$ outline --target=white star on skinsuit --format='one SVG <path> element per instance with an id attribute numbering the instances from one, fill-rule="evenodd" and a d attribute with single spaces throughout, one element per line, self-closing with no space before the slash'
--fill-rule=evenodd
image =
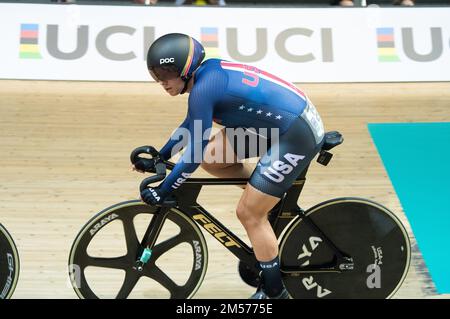
<path id="1" fill-rule="evenodd" d="M 263 111 L 262 110 L 258 110 L 257 113 L 257 114 L 261 114 Z"/>
<path id="2" fill-rule="evenodd" d="M 253 108 L 249 108 L 248 110 L 247 108 L 247 112 L 252 112 Z"/>
<path id="3" fill-rule="evenodd" d="M 280 115 L 276 116 L 276 119 L 280 120 L 282 117 L 283 116 Z"/>
<path id="4" fill-rule="evenodd" d="M 245 109 L 245 107 L 246 106 L 242 105 L 238 108 L 241 110 Z"/>
<path id="5" fill-rule="evenodd" d="M 266 112 L 266 116 L 270 117 L 272 114 L 271 112 L 267 113 Z"/>

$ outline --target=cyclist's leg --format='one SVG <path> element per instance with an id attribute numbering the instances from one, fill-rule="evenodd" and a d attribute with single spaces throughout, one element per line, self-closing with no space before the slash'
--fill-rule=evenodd
<path id="1" fill-rule="evenodd" d="M 277 239 L 269 222 L 266 214 L 279 202 L 280 198 L 266 194 L 249 184 L 248 184 L 240 199 L 236 212 L 239 219 L 243 225 L 252 244 L 256 257 L 258 261 L 271 261 L 278 253 Z"/>
<path id="2" fill-rule="evenodd" d="M 279 138 L 278 142 L 272 142 L 271 148 L 260 160 L 250 179 L 249 184 L 241 198 L 237 210 L 238 217 L 246 230 L 253 247 L 255 254 L 263 269 L 263 278 L 266 285 L 265 289 L 268 295 L 276 295 L 282 285 L 278 259 L 278 245 L 276 237 L 267 218 L 267 214 L 289 188 L 302 171 L 306 168 L 320 149 L 322 142 L 316 143 L 316 137 L 308 124 L 302 118 L 298 118 L 284 134 Z"/>
<path id="3" fill-rule="evenodd" d="M 253 168 L 247 164 L 241 162 L 237 157 L 232 146 L 226 136 L 224 128 L 211 138 L 205 150 L 205 154 L 204 159 L 201 165 L 202 168 L 209 173 L 214 176 L 222 178 L 226 177 L 233 178 L 249 178 L 253 170 Z"/>
<path id="4" fill-rule="evenodd" d="M 281 276 L 278 254 L 278 244 L 276 236 L 268 219 L 267 214 L 270 210 L 280 199 L 277 197 L 266 194 L 253 187 L 252 185 L 248 184 L 242 196 L 237 209 L 237 215 L 244 227 L 252 244 L 256 257 L 259 262 L 259 266 L 262 271 L 263 286 L 259 288 L 255 294 L 251 296 L 251 299 L 264 299 L 268 298 L 285 299 L 289 298 L 289 295 L 284 287 Z"/>

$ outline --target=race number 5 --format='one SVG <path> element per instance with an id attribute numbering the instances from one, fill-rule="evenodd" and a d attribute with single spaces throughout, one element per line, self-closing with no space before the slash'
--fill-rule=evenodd
<path id="1" fill-rule="evenodd" d="M 244 68 L 247 69 L 243 72 L 244 74 L 244 78 L 242 79 L 242 83 L 249 86 L 254 87 L 256 87 L 259 83 L 259 78 L 258 73 L 260 73 L 260 71 L 258 68 L 251 66 L 245 65 Z"/>

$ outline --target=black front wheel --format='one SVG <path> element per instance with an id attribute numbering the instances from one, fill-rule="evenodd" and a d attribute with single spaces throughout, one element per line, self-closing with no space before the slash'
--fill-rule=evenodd
<path id="1" fill-rule="evenodd" d="M 163 224 L 155 245 L 151 251 L 147 251 L 146 263 L 138 267 L 144 250 L 140 243 L 149 225 L 152 218 L 158 210 L 137 200 L 117 204 L 99 213 L 84 226 L 74 241 L 69 258 L 69 273 L 72 285 L 79 298 L 144 298 L 148 299 L 163 298 L 183 299 L 192 297 L 199 287 L 206 273 L 208 256 L 206 242 L 198 226 L 186 214 L 175 208 L 171 208 Z"/>
<path id="2" fill-rule="evenodd" d="M 365 199 L 353 198 L 340 198 L 324 202 L 306 211 L 305 215 L 320 229 L 320 233 L 308 224 L 304 218 L 298 217 L 287 229 L 280 243 L 281 269 L 311 269 L 306 271 L 290 272 L 285 272 L 283 280 L 292 298 L 391 298 L 403 282 L 408 272 L 411 254 L 409 238 L 403 225 L 393 213 L 381 205 Z M 351 257 L 352 269 L 332 270 L 337 261 L 336 250 L 323 239 L 325 235 L 344 255 Z M 315 268 L 327 267 L 331 270 L 310 271 Z"/>
<path id="3" fill-rule="evenodd" d="M 14 242 L 12 238 L 5 228 L 0 224 L 0 299 L 9 299 L 12 295 L 16 287 L 18 281 L 19 273 L 19 257 L 17 249 Z"/>

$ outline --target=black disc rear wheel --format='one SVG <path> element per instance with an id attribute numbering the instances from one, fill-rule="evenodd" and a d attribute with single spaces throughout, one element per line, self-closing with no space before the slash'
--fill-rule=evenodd
<path id="1" fill-rule="evenodd" d="M 293 298 L 389 298 L 395 293 L 404 280 L 408 271 L 410 262 L 410 244 L 408 236 L 402 224 L 394 214 L 384 207 L 374 202 L 368 200 L 355 198 L 343 198 L 327 201 L 312 208 L 305 213 L 331 242 L 343 253 L 353 258 L 354 269 L 340 272 L 308 272 L 294 275 L 286 274 L 283 279 L 288 290 Z M 289 228 L 281 240 L 280 247 L 281 265 L 282 269 L 290 269 L 294 267 L 313 267 L 319 265 L 334 264 L 336 256 L 334 250 L 323 240 L 322 236 L 299 217 Z"/>
<path id="2" fill-rule="evenodd" d="M 12 295 L 16 287 L 19 275 L 19 258 L 16 246 L 12 238 L 5 228 L 0 224 L 0 299 L 9 299 Z"/>
<path id="3" fill-rule="evenodd" d="M 207 264 L 207 249 L 205 240 L 198 226 L 189 218 L 177 209 L 173 208 L 169 211 L 149 260 L 144 266 L 142 270 L 137 269 L 136 262 L 141 256 L 143 248 L 140 243 L 152 217 L 157 209 L 138 201 L 131 201 L 115 205 L 99 213 L 84 226 L 75 240 L 70 253 L 69 262 L 69 272 L 73 288 L 80 298 L 145 298 L 149 299 L 160 298 L 174 298 L 179 299 L 192 297 L 200 286 L 206 272 Z"/>

